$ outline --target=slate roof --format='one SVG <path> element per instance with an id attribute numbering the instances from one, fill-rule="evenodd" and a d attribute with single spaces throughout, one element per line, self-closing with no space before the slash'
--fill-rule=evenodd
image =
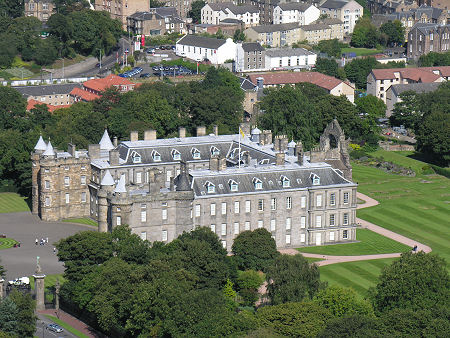
<path id="1" fill-rule="evenodd" d="M 302 30 L 307 31 L 316 31 L 328 29 L 332 29 L 331 28 L 329 25 L 320 23 L 315 23 L 317 24 L 304 25 L 300 27 Z"/>
<path id="2" fill-rule="evenodd" d="M 259 43 L 255 42 L 251 42 L 247 43 L 243 43 L 242 46 L 242 47 L 245 52 L 260 51 L 264 51 L 265 49 Z"/>
<path id="3" fill-rule="evenodd" d="M 228 10 L 232 13 L 236 15 L 248 13 L 259 13 L 259 9 L 255 6 L 247 5 L 242 6 L 238 6 L 232 5 L 234 6 L 228 7 Z"/>
<path id="4" fill-rule="evenodd" d="M 424 93 L 431 92 L 437 90 L 441 83 L 435 82 L 431 82 L 433 83 L 418 83 L 404 84 L 400 84 L 392 85 L 390 88 L 397 96 L 404 92 L 409 91 L 413 91 L 417 93 Z"/>
<path id="5" fill-rule="evenodd" d="M 270 25 L 255 26 L 248 29 L 252 29 L 258 33 L 269 33 L 273 32 L 290 30 L 294 29 L 299 28 L 299 23 L 296 22 L 292 23 L 278 24 Z"/>
<path id="6" fill-rule="evenodd" d="M 443 11 L 443 9 L 432 7 L 426 5 L 422 5 L 416 9 L 415 10 L 417 19 L 423 14 L 425 14 L 433 19 L 437 20 L 442 13 Z"/>
<path id="7" fill-rule="evenodd" d="M 178 41 L 177 44 L 191 46 L 206 48 L 213 49 L 217 49 L 221 46 L 226 43 L 226 40 L 222 39 L 218 39 L 212 38 L 193 35 L 186 35 Z"/>
<path id="8" fill-rule="evenodd" d="M 222 10 L 223 11 L 231 6 L 236 6 L 231 2 L 224 2 L 220 3 L 208 3 L 209 7 L 214 11 L 218 11 Z"/>
<path id="9" fill-rule="evenodd" d="M 254 194 L 274 191 L 294 191 L 318 188 L 322 188 L 325 186 L 354 186 L 357 185 L 345 179 L 334 170 L 331 166 L 301 167 L 297 165 L 288 164 L 279 166 L 273 165 L 251 166 L 238 168 L 234 167 L 219 172 L 215 171 L 205 170 L 191 171 L 192 181 L 192 188 L 197 198 L 225 195 Z M 311 176 L 315 174 L 320 177 L 320 185 L 313 186 Z M 215 186 L 215 190 L 212 194 L 207 192 L 207 183 L 210 182 Z M 235 181 L 238 185 L 238 191 L 231 191 L 230 181 Z M 282 180 L 284 176 L 290 181 L 290 187 L 283 187 Z M 254 180 L 258 180 L 262 182 L 262 189 L 255 189 Z"/>
<path id="10" fill-rule="evenodd" d="M 242 89 L 246 91 L 250 90 L 254 90 L 256 86 L 251 82 L 249 80 L 245 78 L 239 77 L 240 85 L 241 89 Z"/>
<path id="11" fill-rule="evenodd" d="M 297 10 L 301 12 L 305 12 L 308 8 L 312 6 L 311 4 L 295 2 L 289 2 L 291 3 L 286 3 L 278 4 L 278 8 L 279 7 L 284 11 L 286 11 Z"/>
<path id="12" fill-rule="evenodd" d="M 227 18 L 225 19 L 220 21 L 219 24 L 242 24 L 243 22 L 242 20 L 231 18 Z"/>
<path id="13" fill-rule="evenodd" d="M 271 48 L 266 51 L 266 55 L 270 57 L 277 57 L 290 56 L 311 55 L 315 55 L 315 53 L 309 51 L 303 48 Z"/>
<path id="14" fill-rule="evenodd" d="M 332 0 L 328 0 L 320 6 L 320 8 L 337 9 L 343 8 L 348 2 L 344 1 Z"/>
<path id="15" fill-rule="evenodd" d="M 21 93 L 23 97 L 34 96 L 38 96 L 62 94 L 68 94 L 75 88 L 81 88 L 81 84 L 75 83 L 71 83 L 69 84 L 48 85 L 30 86 L 22 86 L 12 87 Z"/>

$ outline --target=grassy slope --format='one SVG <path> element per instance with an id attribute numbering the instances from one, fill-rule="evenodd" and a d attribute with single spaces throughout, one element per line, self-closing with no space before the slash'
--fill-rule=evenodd
<path id="1" fill-rule="evenodd" d="M 343 48 L 341 49 L 341 53 L 347 53 L 352 52 L 356 53 L 357 56 L 372 55 L 377 54 L 382 52 L 382 50 L 375 49 L 361 48 L 355 48 L 349 47 L 347 48 Z"/>
<path id="2" fill-rule="evenodd" d="M 23 197 L 15 193 L 12 193 L 7 192 L 3 193 L 0 193 L 0 213 L 8 213 L 17 212 L 30 211 L 29 207 L 25 201 L 25 197 Z"/>
<path id="3" fill-rule="evenodd" d="M 66 219 L 62 221 L 64 222 L 75 223 L 89 225 L 89 226 L 98 227 L 98 223 L 91 219 L 87 218 L 77 218 L 75 219 Z"/>
<path id="4" fill-rule="evenodd" d="M 356 243 L 331 245 L 316 247 L 300 248 L 298 251 L 308 253 L 314 253 L 326 255 L 362 255 L 375 254 L 392 253 L 409 251 L 411 248 L 367 229 L 357 229 L 357 238 L 360 242 Z"/>

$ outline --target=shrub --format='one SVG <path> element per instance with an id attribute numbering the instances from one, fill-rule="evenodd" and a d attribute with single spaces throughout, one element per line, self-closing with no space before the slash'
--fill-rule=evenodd
<path id="1" fill-rule="evenodd" d="M 422 174 L 425 175 L 430 175 L 435 173 L 435 172 L 431 166 L 430 165 L 426 165 L 422 167 Z"/>
<path id="2" fill-rule="evenodd" d="M 350 152 L 350 157 L 353 159 L 359 159 L 363 157 L 367 157 L 369 155 L 365 152 L 366 151 L 362 149 L 358 149 L 356 150 L 352 150 L 354 151 Z"/>

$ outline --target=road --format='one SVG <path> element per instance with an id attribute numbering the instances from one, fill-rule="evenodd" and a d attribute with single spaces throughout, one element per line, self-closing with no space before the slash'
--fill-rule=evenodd
<path id="1" fill-rule="evenodd" d="M 44 338 L 47 337 L 74 337 L 76 338 L 77 336 L 64 329 L 64 331 L 59 333 L 54 332 L 47 329 L 47 325 L 54 322 L 44 316 L 39 314 L 38 316 L 38 320 L 36 322 L 36 327 L 35 336 Z"/>

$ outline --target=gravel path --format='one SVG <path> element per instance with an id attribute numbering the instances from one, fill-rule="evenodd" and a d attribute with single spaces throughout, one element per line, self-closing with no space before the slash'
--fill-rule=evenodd
<path id="1" fill-rule="evenodd" d="M 356 261 L 370 260 L 386 258 L 393 258 L 400 257 L 401 253 L 380 254 L 351 256 L 336 256 L 305 253 L 301 253 L 305 257 L 324 259 L 321 261 L 315 263 L 319 266 L 321 266 L 338 263 Z M 391 231 L 369 222 L 359 218 L 356 218 L 357 222 L 363 227 L 408 246 L 413 247 L 417 244 L 417 251 L 423 251 L 427 254 L 433 250 L 428 246 L 399 234 Z M 356 197 L 366 202 L 363 204 L 358 204 L 357 209 L 360 209 L 375 206 L 379 204 L 379 202 L 373 199 L 368 196 L 358 192 Z M 300 253 L 295 249 L 281 249 L 280 252 L 284 254 L 294 255 Z"/>

